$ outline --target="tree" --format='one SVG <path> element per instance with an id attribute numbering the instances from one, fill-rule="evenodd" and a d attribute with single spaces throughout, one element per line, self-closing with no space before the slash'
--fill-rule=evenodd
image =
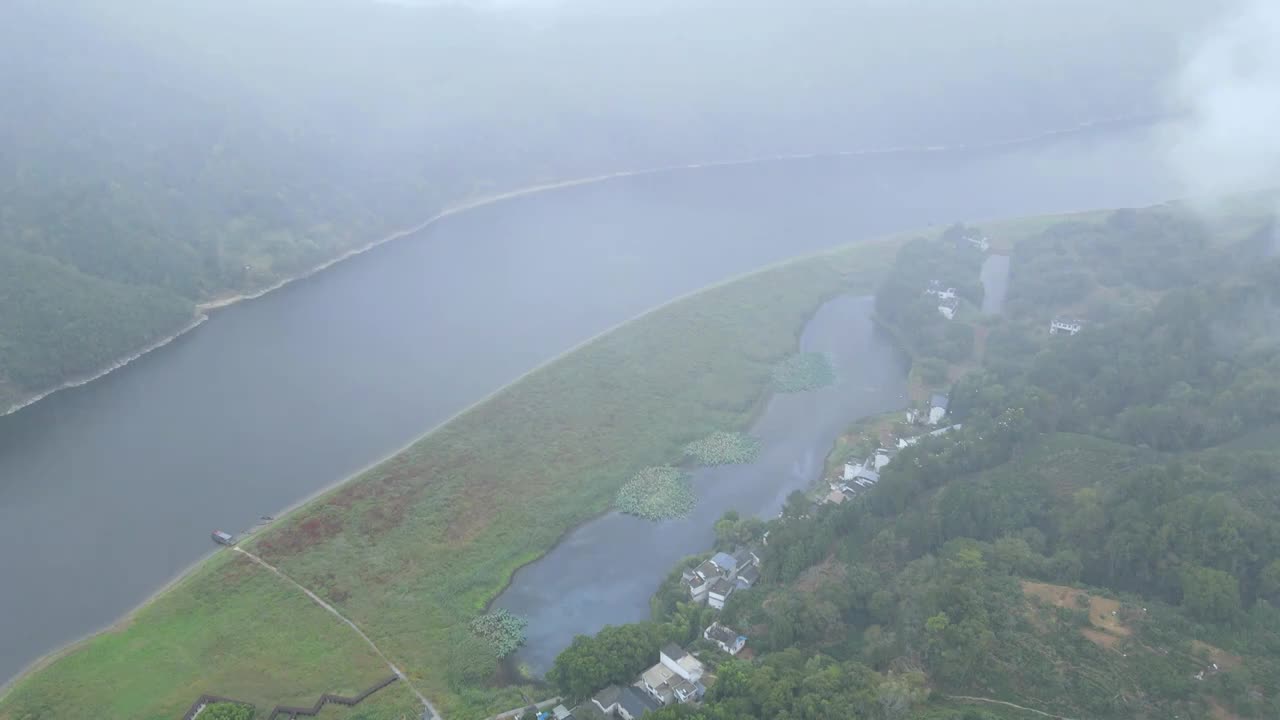
<path id="1" fill-rule="evenodd" d="M 607 626 L 594 636 L 578 635 L 570 645 L 557 656 L 547 678 L 565 696 L 576 699 L 583 699 L 609 684 L 626 684 L 637 674 L 657 660 L 658 650 L 665 638 L 659 625 L 647 622 L 620 626 Z"/>
<path id="2" fill-rule="evenodd" d="M 1206 567 L 1193 565 L 1183 569 L 1181 575 L 1183 599 L 1182 604 L 1191 614 L 1203 620 L 1216 621 L 1226 621 L 1232 619 L 1240 610 L 1239 584 L 1236 578 L 1225 572 Z"/>
<path id="3" fill-rule="evenodd" d="M 1269 599 L 1275 604 L 1280 604 L 1280 559 L 1275 559 L 1262 570 L 1259 577 L 1259 593 L 1264 597 Z"/>

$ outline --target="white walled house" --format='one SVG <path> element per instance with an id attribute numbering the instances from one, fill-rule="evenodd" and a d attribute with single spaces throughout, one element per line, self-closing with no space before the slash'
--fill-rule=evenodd
<path id="1" fill-rule="evenodd" d="M 1073 336 L 1080 332 L 1083 326 L 1082 322 L 1077 320 L 1061 319 L 1055 319 L 1051 322 L 1049 331 L 1051 335 L 1066 334 Z"/>
<path id="2" fill-rule="evenodd" d="M 938 311 L 942 316 L 948 320 L 953 320 L 959 308 L 959 302 L 954 296 L 950 298 L 942 300 L 938 306 Z"/>
<path id="3" fill-rule="evenodd" d="M 736 655 L 745 645 L 748 638 L 729 628 L 718 623 L 714 623 L 704 630 L 704 638 L 716 644 L 722 650 L 731 655 Z"/>
<path id="4" fill-rule="evenodd" d="M 939 393 L 931 395 L 928 422 L 931 425 L 938 425 L 947 413 L 948 409 L 949 399 L 947 395 Z"/>

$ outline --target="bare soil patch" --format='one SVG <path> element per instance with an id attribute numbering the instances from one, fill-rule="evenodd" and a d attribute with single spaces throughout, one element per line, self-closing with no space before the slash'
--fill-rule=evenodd
<path id="1" fill-rule="evenodd" d="M 1083 591 L 1065 586 L 1027 581 L 1022 581 L 1021 585 L 1025 595 L 1037 597 L 1042 601 L 1053 606 L 1075 610 L 1085 609 L 1080 598 L 1087 598 L 1089 619 L 1093 628 L 1081 628 L 1081 633 L 1089 640 L 1107 649 L 1114 649 L 1124 639 L 1132 635 L 1132 629 L 1125 624 L 1120 613 L 1120 604 L 1117 600 L 1090 595 Z"/>

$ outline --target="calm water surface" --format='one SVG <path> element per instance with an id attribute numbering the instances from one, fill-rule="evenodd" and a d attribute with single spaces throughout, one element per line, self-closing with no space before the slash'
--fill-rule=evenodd
<path id="1" fill-rule="evenodd" d="M 699 502 L 689 517 L 655 523 L 613 511 L 576 529 L 548 555 L 517 572 L 509 588 L 494 604 L 529 618 L 528 641 L 515 660 L 543 674 L 576 634 L 592 634 L 608 624 L 633 622 L 649 618 L 649 598 L 680 558 L 709 549 L 713 541 L 713 522 L 728 509 L 768 518 L 778 514 L 790 492 L 808 487 L 822 472 L 826 454 L 853 418 L 879 414 L 905 405 L 907 362 L 872 322 L 873 298 L 843 298 L 825 304 L 807 326 L 800 342 L 803 350 L 829 353 L 840 379 L 836 385 L 808 392 L 773 396 L 749 432 L 762 440 L 762 453 L 754 464 L 697 469 L 693 479 Z"/>
<path id="2" fill-rule="evenodd" d="M 981 279 L 984 289 L 982 312 L 989 315 L 1002 314 L 1008 288 L 1010 261 L 1010 256 L 994 254 L 987 257 L 981 268 Z"/>
<path id="3" fill-rule="evenodd" d="M 532 196 L 451 218 L 410 239 L 391 244 L 254 302 L 220 311 L 199 330 L 101 380 L 55 395 L 0 422 L 0 679 L 10 677 L 38 656 L 115 620 L 212 548 L 207 535 L 215 528 L 236 532 L 381 457 L 568 346 L 674 296 L 783 258 L 891 231 L 1005 215 L 1154 203 L 1172 193 L 1144 128 L 1114 130 L 1001 149 L 806 160 L 646 176 Z M 691 534 L 682 554 L 706 546 Z"/>

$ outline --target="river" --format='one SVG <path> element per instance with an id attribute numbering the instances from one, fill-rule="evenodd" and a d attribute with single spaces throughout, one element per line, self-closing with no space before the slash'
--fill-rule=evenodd
<path id="1" fill-rule="evenodd" d="M 258 300 L 219 311 L 198 330 L 93 383 L 61 392 L 0 420 L 0 676 L 7 679 L 44 653 L 113 622 L 210 550 L 209 532 L 216 528 L 235 532 L 369 465 L 521 373 L 594 334 L 674 296 L 783 258 L 896 230 L 997 216 L 1153 203 L 1172 193 L 1146 128 L 1106 129 L 1004 148 L 809 159 L 638 176 L 518 198 L 448 218 L 413 237 L 386 245 Z"/>
<path id="2" fill-rule="evenodd" d="M 511 584 L 494 605 L 529 618 L 527 642 L 515 658 L 539 675 L 549 669 L 556 655 L 578 634 L 592 634 L 606 625 L 640 621 L 649 617 L 649 598 L 680 558 L 707 550 L 713 543 L 713 522 L 730 508 L 745 516 L 775 517 L 790 492 L 808 488 L 822 473 L 827 452 L 853 418 L 879 414 L 905 406 L 907 361 L 895 348 L 891 339 L 872 322 L 874 300 L 869 297 L 841 297 L 824 305 L 806 327 L 801 339 L 802 350 L 829 354 L 839 379 L 834 385 L 809 392 L 773 395 L 749 432 L 762 441 L 760 457 L 751 465 L 699 468 L 693 474 L 698 503 L 689 517 L 654 523 L 613 511 L 572 531 L 552 552 L 517 572 Z"/>

